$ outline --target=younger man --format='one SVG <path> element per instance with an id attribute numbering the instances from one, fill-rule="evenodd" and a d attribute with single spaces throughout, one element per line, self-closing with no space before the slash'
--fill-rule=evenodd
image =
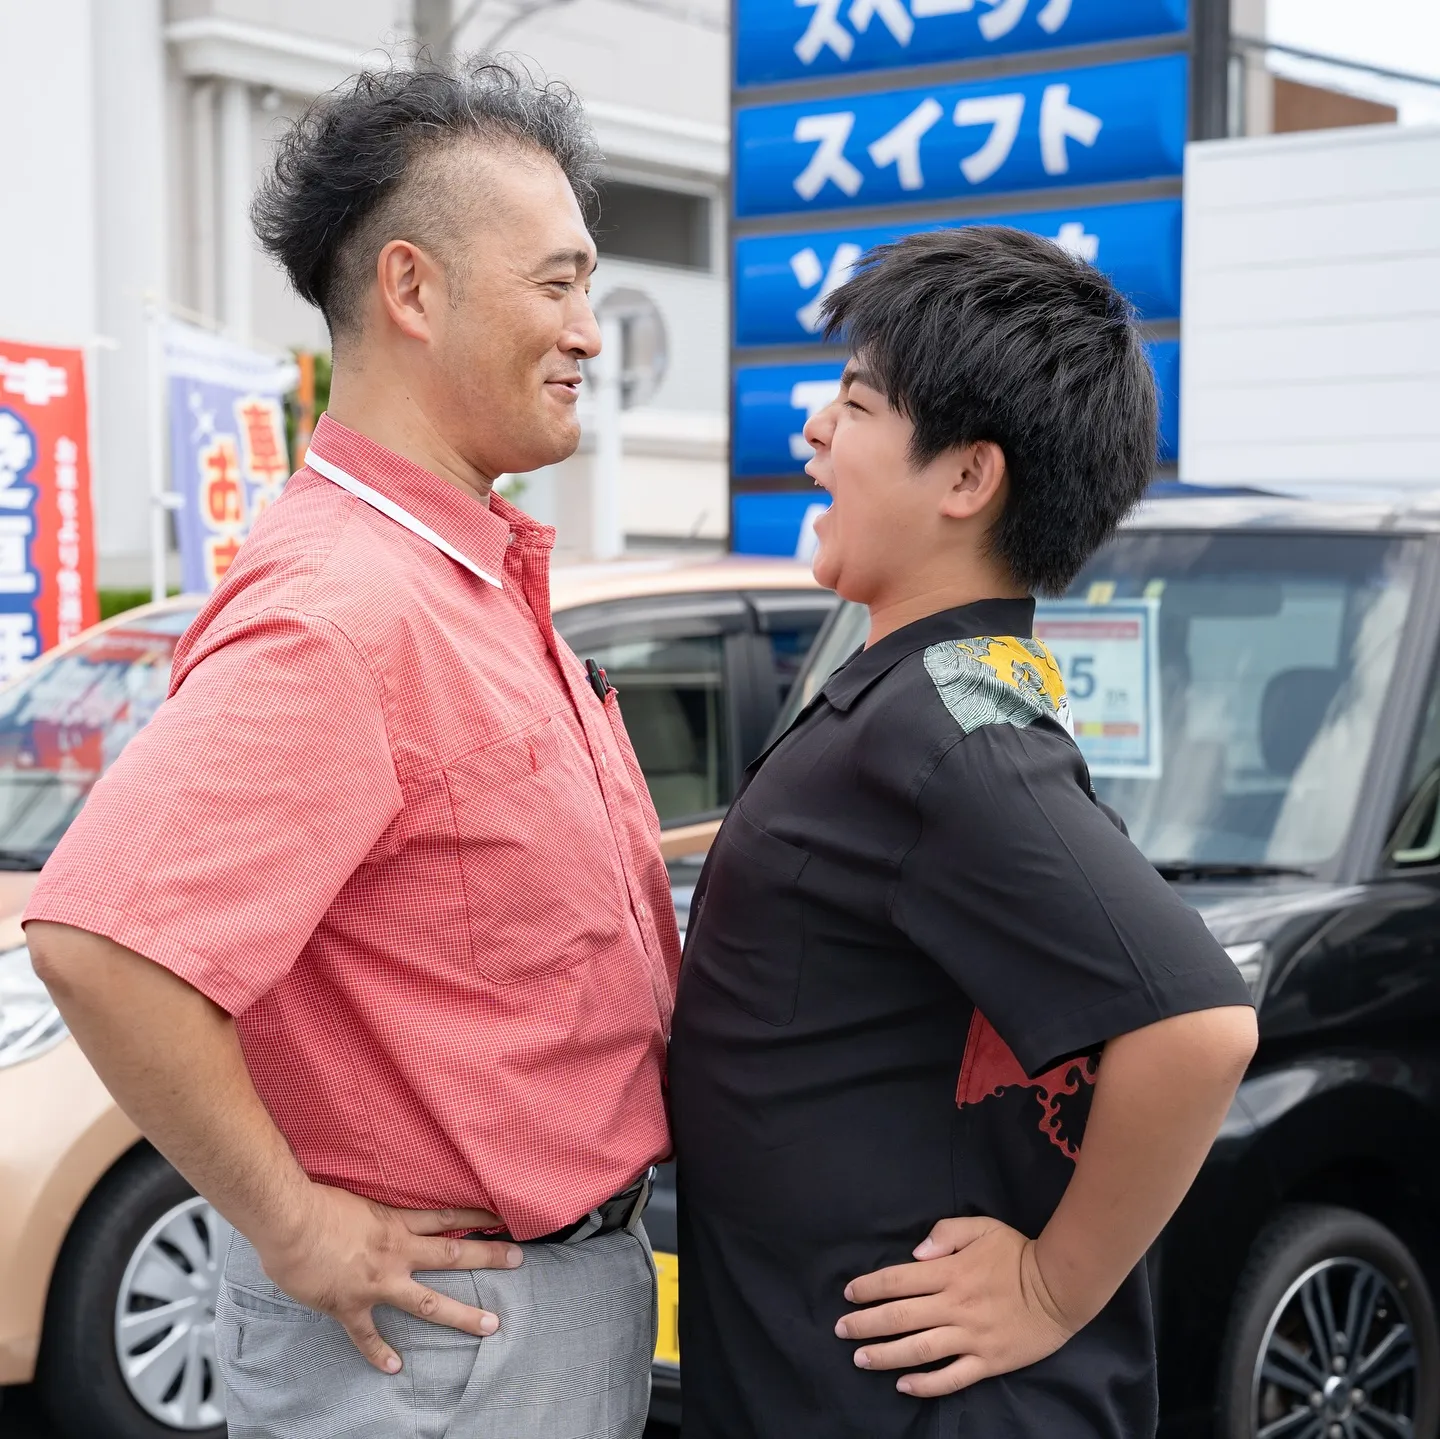
<path id="1" fill-rule="evenodd" d="M 1061 592 L 1145 490 L 1156 449 L 1156 391 L 1129 308 L 1103 276 L 1046 241 L 1008 229 L 975 228 L 913 237 L 882 250 L 828 301 L 829 324 L 852 351 L 836 402 L 809 421 L 810 474 L 833 502 L 817 525 L 816 577 L 871 612 L 870 637 L 751 772 L 715 844 L 696 895 L 673 1032 L 670 1094 L 680 1170 L 686 1439 L 1142 1439 L 1156 1428 L 1153 1326 L 1141 1260 L 1196 1174 L 1255 1047 L 1247 988 L 1225 954 L 1096 803 L 1053 658 L 1031 635 L 1034 591 Z"/>

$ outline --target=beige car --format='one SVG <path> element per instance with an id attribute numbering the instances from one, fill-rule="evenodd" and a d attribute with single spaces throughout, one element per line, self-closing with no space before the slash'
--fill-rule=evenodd
<path id="1" fill-rule="evenodd" d="M 93 1073 L 30 967 L 19 919 L 40 867 L 95 782 L 165 697 L 174 648 L 202 601 L 183 596 L 112 619 L 45 656 L 0 693 L 0 1385 L 36 1384 L 34 1395 L 49 1422 L 67 1439 L 158 1439 L 178 1433 L 223 1434 L 223 1400 L 213 1360 L 213 1303 L 223 1222 L 141 1138 Z M 805 567 L 789 562 L 726 560 L 695 563 L 648 561 L 556 571 L 553 589 L 556 626 L 580 656 L 596 658 L 619 689 L 626 721 L 664 826 L 666 858 L 680 863 L 705 847 L 747 761 L 759 747 L 834 597 L 816 588 Z M 676 1365 L 673 1189 L 662 1187 L 648 1220 L 664 1278 L 656 1411 L 662 1413 Z"/>

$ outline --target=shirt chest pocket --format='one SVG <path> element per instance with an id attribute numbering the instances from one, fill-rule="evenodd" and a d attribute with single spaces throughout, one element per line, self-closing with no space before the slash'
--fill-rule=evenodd
<path id="1" fill-rule="evenodd" d="M 476 967 L 485 978 L 504 985 L 539 978 L 593 959 L 624 938 L 626 912 L 619 860 L 597 774 L 577 721 L 561 712 L 522 733 L 492 743 L 448 763 L 445 771 L 455 826 Z"/>
<path id="2" fill-rule="evenodd" d="M 790 1024 L 795 1016 L 803 967 L 805 939 L 800 879 L 810 858 L 805 852 L 755 826 L 738 806 L 733 807 L 716 841 L 717 849 L 706 890 L 693 959 L 697 974 L 754 1017 L 776 1027 Z"/>

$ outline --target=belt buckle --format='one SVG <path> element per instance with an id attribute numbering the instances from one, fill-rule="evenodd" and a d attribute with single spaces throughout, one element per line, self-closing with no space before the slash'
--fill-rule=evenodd
<path id="1" fill-rule="evenodd" d="M 652 1165 L 647 1170 L 640 1183 L 640 1187 L 623 1227 L 627 1232 L 634 1234 L 639 1227 L 650 1198 L 657 1172 L 656 1168 Z"/>
<path id="2" fill-rule="evenodd" d="M 587 1239 L 600 1230 L 603 1223 L 603 1216 L 599 1208 L 590 1211 L 576 1226 L 574 1232 L 561 1241 L 562 1245 L 571 1245 L 579 1243 Z"/>
<path id="3" fill-rule="evenodd" d="M 619 1227 L 633 1234 L 638 1228 L 650 1198 L 657 1171 L 652 1165 L 638 1182 L 638 1188 L 625 1219 Z M 605 1223 L 604 1205 L 590 1211 L 576 1226 L 575 1231 L 561 1242 L 565 1245 L 577 1244 L 602 1231 Z"/>

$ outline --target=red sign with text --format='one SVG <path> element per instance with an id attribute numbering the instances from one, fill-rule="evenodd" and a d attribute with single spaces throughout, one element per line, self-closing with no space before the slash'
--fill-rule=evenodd
<path id="1" fill-rule="evenodd" d="M 88 439 L 88 423 L 83 352 L 0 340 L 0 681 L 10 676 L 36 655 L 75 635 L 98 620 Z"/>

